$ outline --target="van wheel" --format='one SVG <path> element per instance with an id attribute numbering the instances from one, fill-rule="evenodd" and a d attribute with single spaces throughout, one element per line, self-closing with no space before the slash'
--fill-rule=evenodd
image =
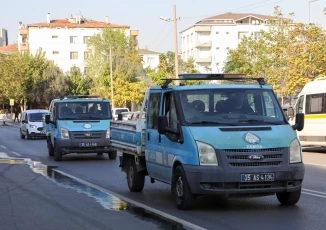
<path id="1" fill-rule="evenodd" d="M 109 159 L 116 159 L 117 155 L 117 151 L 113 151 L 108 153 Z"/>
<path id="2" fill-rule="evenodd" d="M 301 187 L 299 190 L 292 192 L 286 192 L 276 193 L 277 198 L 280 203 L 284 205 L 294 205 L 300 200 L 301 194 Z"/>
<path id="3" fill-rule="evenodd" d="M 187 181 L 185 173 L 182 166 L 178 165 L 174 171 L 173 176 L 171 188 L 172 190 L 172 194 L 176 203 L 178 209 L 184 210 L 188 210 L 192 209 L 194 201 L 194 195 L 192 194 Z"/>
<path id="4" fill-rule="evenodd" d="M 47 142 L 48 154 L 50 157 L 54 156 L 54 149 L 51 143 L 51 142 L 52 141 L 47 139 Z"/>
<path id="5" fill-rule="evenodd" d="M 62 161 L 62 154 L 60 150 L 56 145 L 54 141 L 54 157 L 55 161 Z"/>
<path id="6" fill-rule="evenodd" d="M 20 137 L 21 139 L 25 139 L 25 135 L 23 135 L 21 129 L 20 130 Z"/>
<path id="7" fill-rule="evenodd" d="M 31 139 L 31 134 L 30 136 L 28 129 L 26 135 L 27 139 Z"/>
<path id="8" fill-rule="evenodd" d="M 142 172 L 137 172 L 136 165 L 134 161 L 134 159 L 133 157 L 130 161 L 129 166 L 128 164 L 127 177 L 128 186 L 131 192 L 139 192 L 143 190 L 145 181 L 145 174 Z"/>

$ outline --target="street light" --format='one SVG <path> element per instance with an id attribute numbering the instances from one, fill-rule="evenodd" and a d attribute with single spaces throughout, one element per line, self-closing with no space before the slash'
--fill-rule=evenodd
<path id="1" fill-rule="evenodd" d="M 110 44 L 109 51 L 109 56 L 110 68 L 110 72 L 111 88 L 111 106 L 113 110 L 114 108 L 114 101 L 113 97 L 114 97 L 113 85 L 113 81 L 112 66 L 112 48 Z M 106 53 L 102 52 L 100 53 L 104 55 L 108 58 L 108 55 Z"/>
<path id="2" fill-rule="evenodd" d="M 309 5 L 308 9 L 309 13 L 308 17 L 309 15 L 309 21 L 308 22 L 310 26 L 310 4 L 313 2 L 320 1 L 318 0 L 309 0 L 309 4 L 307 5 Z"/>
<path id="3" fill-rule="evenodd" d="M 168 19 L 161 16 L 160 19 L 169 22 L 173 22 L 174 24 L 174 36 L 175 60 L 175 75 L 176 79 L 178 79 L 178 72 L 179 68 L 178 61 L 179 56 L 178 53 L 178 45 L 177 28 L 177 20 L 179 20 L 180 18 L 177 19 L 176 16 L 176 5 L 173 5 L 173 19 Z M 179 84 L 177 80 L 176 83 L 177 85 Z"/>

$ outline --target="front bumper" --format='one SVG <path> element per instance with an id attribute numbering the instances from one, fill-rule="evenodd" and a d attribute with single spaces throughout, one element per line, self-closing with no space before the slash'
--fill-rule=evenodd
<path id="1" fill-rule="evenodd" d="M 304 176 L 304 163 L 289 165 L 288 170 L 270 167 L 266 169 L 259 168 L 247 170 L 247 169 L 242 172 L 225 172 L 222 167 L 202 166 L 197 166 L 183 165 L 184 169 L 190 189 L 193 194 L 203 195 L 210 194 L 224 194 L 229 195 L 262 194 L 266 193 L 287 192 L 296 191 L 300 189 Z M 274 181 L 266 182 L 241 182 L 241 173 L 275 173 Z"/>

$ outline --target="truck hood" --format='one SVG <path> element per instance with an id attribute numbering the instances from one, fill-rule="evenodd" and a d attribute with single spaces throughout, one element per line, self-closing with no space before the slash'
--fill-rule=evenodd
<path id="1" fill-rule="evenodd" d="M 60 120 L 59 125 L 59 126 L 68 130 L 69 131 L 101 131 L 105 130 L 109 128 L 110 120 L 89 121 L 80 121 L 64 120 Z"/>
<path id="2" fill-rule="evenodd" d="M 296 138 L 296 134 L 290 125 L 276 125 L 274 126 L 266 126 L 250 127 L 246 126 L 220 127 L 189 127 L 191 133 L 196 141 L 200 141 L 211 145 L 217 149 L 236 149 L 259 148 L 276 148 L 289 147 L 292 140 Z"/>

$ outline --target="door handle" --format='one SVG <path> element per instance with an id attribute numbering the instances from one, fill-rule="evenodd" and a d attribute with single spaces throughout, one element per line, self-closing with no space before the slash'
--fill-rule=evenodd
<path id="1" fill-rule="evenodd" d="M 151 134 L 147 133 L 147 138 L 148 142 L 150 139 L 150 135 Z"/>

